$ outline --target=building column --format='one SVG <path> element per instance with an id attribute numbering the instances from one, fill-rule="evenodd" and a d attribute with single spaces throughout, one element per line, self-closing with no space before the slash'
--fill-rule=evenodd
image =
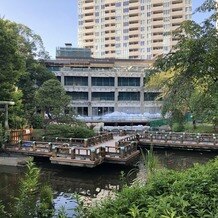
<path id="1" fill-rule="evenodd" d="M 141 86 L 140 91 L 140 112 L 143 114 L 145 110 L 144 105 L 144 85 L 145 87 L 144 80 L 144 76 L 145 75 L 141 74 L 140 81 L 140 88 Z"/>
<path id="2" fill-rule="evenodd" d="M 118 89 L 118 77 L 116 72 L 114 77 L 114 81 L 115 95 L 114 93 L 115 97 L 114 104 L 115 102 L 114 107 L 114 111 L 118 111 L 118 92 L 119 94 Z"/>
<path id="3" fill-rule="evenodd" d="M 91 75 L 89 72 L 88 77 L 88 116 L 91 117 L 92 115 L 92 102 L 91 104 L 92 100 L 92 95 L 91 97 L 92 93 L 92 88 L 91 79 Z"/>

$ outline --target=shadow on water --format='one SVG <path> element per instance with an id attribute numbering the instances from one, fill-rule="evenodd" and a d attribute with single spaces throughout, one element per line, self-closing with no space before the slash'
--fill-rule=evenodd
<path id="1" fill-rule="evenodd" d="M 113 190 L 120 190 L 123 183 L 121 180 L 121 170 L 127 175 L 130 170 L 136 167 L 133 166 L 129 167 L 124 167 L 119 165 L 105 164 L 92 169 L 66 166 L 52 165 L 47 161 L 43 161 L 39 159 L 35 159 L 36 163 L 41 170 L 41 177 L 42 183 L 50 184 L 54 192 L 54 202 L 56 210 L 60 209 L 63 205 L 66 208 L 68 215 L 72 217 L 73 213 L 72 209 L 76 207 L 75 199 L 72 196 L 73 193 L 77 193 L 81 195 L 90 197 L 91 198 L 95 198 L 102 194 L 102 192 L 107 193 Z M 216 153 L 208 152 L 200 153 L 202 152 L 166 150 L 159 150 L 154 152 L 159 160 L 161 166 L 171 169 L 182 170 L 192 166 L 195 163 L 204 163 L 213 158 L 218 154 Z M 6 204 L 12 200 L 10 196 L 16 196 L 18 189 L 18 184 L 20 179 L 24 174 L 25 169 L 23 168 L 0 166 L 0 199 Z M 127 181 L 131 182 L 138 175 L 136 170 Z M 139 162 L 142 167 L 143 164 L 143 159 L 141 158 Z M 139 166 L 139 171 L 143 169 Z"/>

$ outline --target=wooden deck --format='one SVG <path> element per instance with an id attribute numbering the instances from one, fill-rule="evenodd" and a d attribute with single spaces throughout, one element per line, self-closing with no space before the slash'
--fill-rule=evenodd
<path id="1" fill-rule="evenodd" d="M 135 161 L 139 156 L 140 151 L 137 150 L 137 146 L 146 147 L 150 147 L 151 145 L 155 148 L 168 148 L 192 150 L 211 151 L 218 151 L 218 134 L 191 134 L 187 133 L 159 132 L 144 132 L 146 133 L 121 136 L 113 135 L 110 133 L 98 136 L 88 139 L 77 139 L 55 138 L 50 138 L 49 143 L 45 137 L 42 141 L 21 141 L 13 145 L 9 145 L 4 148 L 8 152 L 19 153 L 25 155 L 37 157 L 46 157 L 50 159 L 51 163 L 55 164 L 85 167 L 94 167 L 103 163 L 107 163 L 127 165 Z"/>
<path id="2" fill-rule="evenodd" d="M 169 148 L 180 149 L 190 150 L 211 151 L 218 151 L 218 135 L 216 134 L 203 134 L 183 133 L 179 133 L 167 132 L 163 133 L 157 132 L 147 132 L 147 133 L 140 135 L 137 136 L 138 141 L 139 143 L 138 144 L 142 147 L 150 147 L 151 145 L 155 148 Z"/>
<path id="3" fill-rule="evenodd" d="M 140 153 L 137 149 L 137 144 L 129 142 L 124 145 L 120 146 L 118 141 L 123 139 L 127 136 L 114 136 L 108 133 L 108 136 L 100 136 L 93 139 L 70 139 L 56 138 L 48 142 L 44 141 L 46 140 L 44 137 L 43 141 L 21 141 L 16 144 L 8 146 L 5 148 L 7 152 L 19 153 L 20 154 L 37 157 L 46 157 L 50 159 L 51 163 L 55 164 L 75 166 L 84 167 L 88 167 L 92 168 L 103 163 L 108 163 L 128 165 L 134 161 L 138 158 Z"/>

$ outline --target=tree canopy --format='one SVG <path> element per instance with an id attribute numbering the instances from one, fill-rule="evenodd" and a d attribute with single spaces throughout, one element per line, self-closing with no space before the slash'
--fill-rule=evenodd
<path id="1" fill-rule="evenodd" d="M 70 98 L 66 93 L 66 92 L 61 84 L 58 80 L 54 79 L 51 79 L 47 81 L 43 83 L 43 84 L 36 93 L 35 98 L 37 106 L 44 112 L 47 114 L 50 119 L 55 118 L 53 117 L 58 117 L 59 115 L 64 113 L 64 109 L 68 106 L 70 102 Z"/>
<path id="2" fill-rule="evenodd" d="M 10 20 L 0 19 L 0 100 L 11 100 L 15 101 L 15 106 L 10 107 L 10 114 L 9 118 L 10 126 L 16 128 L 22 127 L 25 124 L 29 123 L 35 111 L 35 105 L 34 98 L 35 92 L 46 80 L 56 78 L 53 74 L 47 70 L 41 60 L 48 58 L 48 53 L 45 51 L 41 37 L 33 32 L 31 29 L 24 25 L 9 21 Z M 0 121 L 4 120 L 4 114 L 0 113 Z"/>
<path id="3" fill-rule="evenodd" d="M 163 107 L 162 112 L 164 116 L 167 112 L 173 113 L 173 111 L 178 110 L 182 113 L 190 112 L 195 119 L 207 120 L 211 121 L 218 118 L 218 93 L 217 89 L 218 85 L 218 63 L 217 59 L 218 55 L 218 33 L 215 24 L 215 19 L 217 15 L 216 9 L 213 14 L 207 19 L 203 23 L 199 24 L 193 21 L 185 21 L 176 32 L 173 37 L 178 39 L 177 45 L 173 48 L 171 52 L 164 56 L 158 58 L 155 63 L 154 67 L 156 71 L 155 75 L 151 76 L 150 83 L 150 87 L 162 88 Z M 216 1 L 208 0 L 196 11 L 198 12 L 211 11 L 215 9 L 214 5 Z"/>

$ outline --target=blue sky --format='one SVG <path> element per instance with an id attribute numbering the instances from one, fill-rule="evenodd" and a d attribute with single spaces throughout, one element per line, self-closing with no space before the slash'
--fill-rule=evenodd
<path id="1" fill-rule="evenodd" d="M 13 21 L 24 24 L 33 30 L 33 31 L 41 36 L 44 43 L 46 49 L 53 58 L 55 55 L 55 49 L 59 46 L 63 46 L 65 42 L 71 42 L 76 48 L 77 46 L 77 0 L 0 0 L 0 16 Z M 206 15 L 198 14 L 193 16 L 193 19 L 200 23 L 205 16 Z M 193 10 L 204 2 L 204 0 L 192 0 L 193 4 Z"/>

